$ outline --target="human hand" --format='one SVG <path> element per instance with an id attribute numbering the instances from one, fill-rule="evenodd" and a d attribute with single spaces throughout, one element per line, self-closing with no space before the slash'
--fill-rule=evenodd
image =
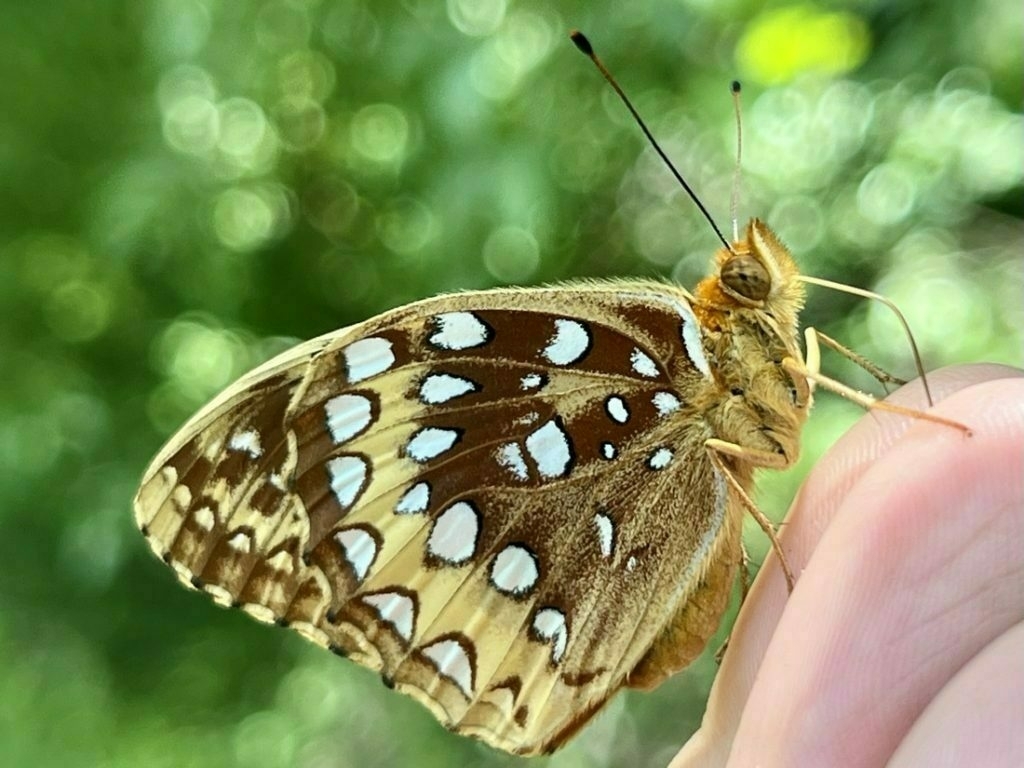
<path id="1" fill-rule="evenodd" d="M 971 427 L 972 437 L 939 425 L 878 413 L 865 415 L 814 468 L 791 509 L 780 538 L 798 582 L 789 596 L 777 561 L 770 554 L 738 618 L 701 727 L 669 767 L 850 768 L 1024 765 L 1024 372 L 1002 366 L 980 365 L 945 369 L 928 378 L 937 402 L 933 412 Z M 921 384 L 911 383 L 888 399 L 917 409 L 925 406 Z"/>

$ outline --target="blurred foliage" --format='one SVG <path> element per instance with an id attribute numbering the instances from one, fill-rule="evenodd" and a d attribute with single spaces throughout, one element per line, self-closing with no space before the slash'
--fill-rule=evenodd
<path id="1" fill-rule="evenodd" d="M 6 766 L 494 766 L 518 761 L 443 732 L 419 706 L 381 687 L 376 676 L 184 591 L 149 553 L 131 520 L 130 499 L 147 459 L 192 412 L 242 372 L 292 343 L 439 291 L 606 275 L 661 275 L 692 284 L 705 268 L 716 241 L 596 72 L 565 39 L 569 27 L 583 27 L 717 220 L 728 222 L 735 134 L 727 83 L 736 76 L 745 82 L 744 169 L 740 214 L 763 216 L 783 235 L 808 273 L 883 291 L 909 315 L 929 365 L 984 359 L 1021 363 L 1024 122 L 1020 113 L 1023 17 L 1016 0 L 776 3 L 661 0 L 644 4 L 483 0 L 372 2 L 366 0 L 68 0 L 0 5 L 0 309 L 0 515 L 5 576 L 0 587 L 0 740 Z M 547 762 L 553 766 L 662 765 L 698 723 L 714 667 L 707 659 L 650 695 L 620 695 L 582 738 Z M 805 319 L 901 374 L 913 374 L 906 345 L 886 311 L 841 294 L 814 290 Z M 857 416 L 856 409 L 823 395 L 807 432 L 807 458 L 796 471 L 765 480 L 762 504 L 781 513 L 807 465 Z M 830 356 L 828 369 L 861 387 L 871 384 Z"/>

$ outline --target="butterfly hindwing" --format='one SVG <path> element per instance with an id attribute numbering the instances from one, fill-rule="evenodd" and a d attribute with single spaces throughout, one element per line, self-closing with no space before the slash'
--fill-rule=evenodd
<path id="1" fill-rule="evenodd" d="M 240 606 L 261 620 L 281 623 L 382 673 L 387 681 L 426 704 L 442 723 L 510 751 L 532 753 L 556 747 L 636 672 L 637 684 L 652 684 L 693 655 L 717 621 L 685 608 L 719 549 L 737 537 L 738 519 L 704 449 L 708 427 L 692 416 L 701 392 L 712 384 L 697 325 L 682 289 L 655 283 L 627 282 L 544 289 L 457 294 L 414 304 L 295 348 L 244 379 L 185 426 L 150 466 L 136 500 L 136 517 L 154 549 L 187 584 L 208 591 L 220 604 Z"/>

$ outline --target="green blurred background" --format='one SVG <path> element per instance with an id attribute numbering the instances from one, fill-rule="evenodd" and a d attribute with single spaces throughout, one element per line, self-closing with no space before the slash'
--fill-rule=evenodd
<path id="1" fill-rule="evenodd" d="M 668 0 L 647 3 L 462 0 L 376 3 L 365 0 L 66 0 L 0 5 L 0 522 L 0 764 L 15 766 L 496 766 L 520 761 L 442 731 L 420 706 L 384 688 L 374 674 L 179 588 L 133 528 L 129 503 L 147 460 L 191 413 L 238 375 L 287 345 L 439 291 L 609 275 L 667 276 L 692 285 L 717 243 L 597 73 L 565 37 L 570 27 L 584 28 L 723 229 L 728 230 L 735 129 L 727 84 L 735 76 L 745 83 L 744 179 L 740 216 L 761 215 L 779 231 L 808 273 L 885 292 L 912 320 L 928 367 L 979 359 L 1021 363 L 1024 122 L 1021 115 L 1023 15 L 1017 0 L 761 4 L 736 0 Z M 619 695 L 583 737 L 547 762 L 551 766 L 663 765 L 698 723 L 715 666 L 708 658 L 653 693 Z M 888 313 L 844 295 L 814 290 L 804 318 L 901 375 L 913 373 L 905 343 Z M 855 408 L 822 394 L 807 430 L 805 461 L 789 474 L 764 478 L 760 502 L 775 515 L 783 512 L 806 467 L 859 415 Z M 832 355 L 825 369 L 861 387 L 872 385 Z"/>

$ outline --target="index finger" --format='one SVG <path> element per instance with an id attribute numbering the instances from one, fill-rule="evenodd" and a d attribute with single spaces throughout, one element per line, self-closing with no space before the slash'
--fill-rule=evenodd
<path id="1" fill-rule="evenodd" d="M 760 764 L 772 751 L 770 742 L 783 738 L 784 729 L 820 707 L 821 702 L 804 700 L 794 712 L 794 681 L 810 670 L 806 655 L 832 643 L 827 633 L 840 614 L 837 598 L 844 595 L 851 600 L 856 591 L 842 580 L 853 580 L 855 571 L 840 573 L 851 554 L 849 532 L 830 531 L 839 519 L 871 524 L 864 507 L 879 495 L 880 487 L 860 488 L 864 483 L 899 482 L 909 477 L 905 467 L 885 481 L 871 475 L 879 460 L 896 458 L 918 439 L 949 443 L 948 460 L 956 463 L 975 453 L 984 457 L 995 448 L 989 441 L 1008 431 L 998 426 L 978 425 L 977 436 L 967 441 L 938 427 L 884 414 L 867 415 L 823 458 L 805 484 L 791 511 L 782 542 L 797 573 L 806 568 L 793 595 L 788 597 L 776 562 L 769 556 L 734 628 L 730 650 L 717 677 L 702 728 L 678 755 L 672 767 L 725 765 L 735 743 L 736 764 L 753 764 L 754 754 L 746 745 L 753 744 Z M 941 371 L 929 378 L 939 400 L 938 412 L 968 422 L 993 413 L 975 411 L 987 386 L 1016 388 L 1017 395 L 990 393 L 999 402 L 1012 406 L 1023 401 L 1021 372 L 999 366 L 972 366 Z M 920 408 L 923 395 L 919 386 L 908 385 L 891 398 L 899 404 Z M 911 471 L 933 470 L 942 479 L 943 465 L 929 445 L 925 465 Z M 812 696 L 813 675 L 807 673 L 802 697 Z M 900 517 L 907 526 L 920 526 L 912 514 Z M 861 560 L 873 561 L 875 554 L 862 552 Z M 829 549 L 818 552 L 824 537 Z"/>

